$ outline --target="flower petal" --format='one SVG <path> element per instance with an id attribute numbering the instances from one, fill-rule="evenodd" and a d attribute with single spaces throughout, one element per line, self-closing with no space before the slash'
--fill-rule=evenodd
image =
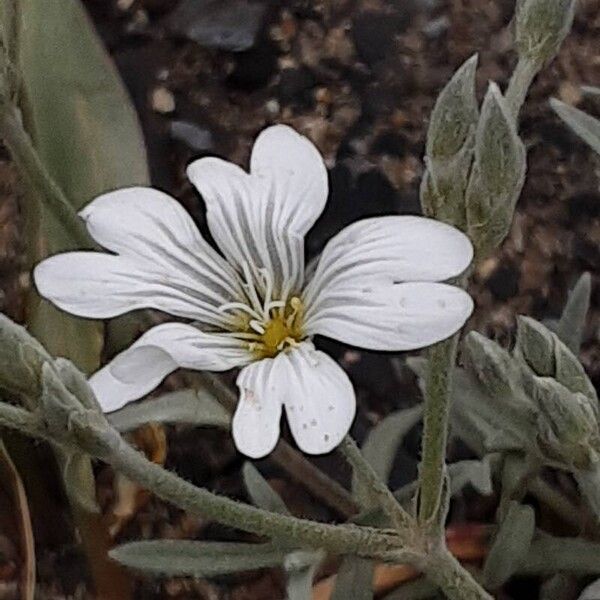
<path id="1" fill-rule="evenodd" d="M 247 364 L 252 357 L 244 343 L 231 337 L 222 335 L 205 333 L 193 326 L 177 323 L 166 323 L 155 327 L 143 334 L 132 346 L 115 357 L 109 364 L 98 371 L 90 378 L 89 382 L 105 412 L 111 412 L 134 400 L 138 399 L 156 388 L 167 375 L 180 367 L 198 370 L 222 371 Z"/>
<path id="2" fill-rule="evenodd" d="M 325 293 L 410 281 L 442 281 L 462 273 L 469 265 L 473 257 L 472 244 L 462 232 L 446 224 L 427 218 L 411 216 L 388 216 L 366 219 L 355 223 L 345 228 L 326 245 L 304 294 L 305 302 L 308 306 L 318 301 L 318 296 Z"/>
<path id="3" fill-rule="evenodd" d="M 194 319 L 216 325 L 225 325 L 229 318 L 218 311 L 218 301 L 209 289 L 205 289 L 199 281 L 193 283 L 178 279 L 178 273 L 167 274 L 160 266 L 149 263 L 141 263 L 126 257 L 96 252 L 70 252 L 49 257 L 35 267 L 33 275 L 39 293 L 63 310 L 79 316 L 98 319 L 109 318 L 137 309 L 152 308 L 182 317 Z"/>
<path id="4" fill-rule="evenodd" d="M 305 323 L 305 332 L 310 335 L 321 334 L 358 347 L 381 351 L 403 351 L 426 347 L 449 337 L 461 328 L 472 312 L 474 302 L 465 291 L 450 285 L 427 282 L 411 282 L 374 288 L 340 290 L 321 295 Z"/>
<path id="5" fill-rule="evenodd" d="M 352 384 L 343 369 L 330 357 L 324 353 L 316 350 L 310 343 L 305 342 L 292 351 L 278 355 L 275 359 L 279 386 L 285 406 L 287 418 L 294 438 L 302 451 L 309 454 L 325 454 L 334 449 L 348 432 L 354 419 L 356 408 L 356 400 Z"/>
<path id="6" fill-rule="evenodd" d="M 190 216 L 178 202 L 166 194 L 156 189 L 140 187 L 130 187 L 103 194 L 86 206 L 80 214 L 93 238 L 104 247 L 143 265 L 152 265 L 153 269 L 193 289 L 196 282 L 200 282 L 203 288 L 222 303 L 232 300 L 240 291 L 235 270 L 204 240 Z"/>
<path id="7" fill-rule="evenodd" d="M 303 236 L 307 233 L 324 209 L 328 194 L 328 186 L 327 171 L 320 153 L 308 138 L 299 134 L 290 127 L 283 125 L 276 125 L 263 130 L 256 139 L 250 161 L 250 171 L 252 176 L 264 183 L 264 191 L 274 195 L 275 217 L 280 226 Z"/>
<path id="8" fill-rule="evenodd" d="M 327 173 L 319 153 L 307 139 L 285 126 L 275 126 L 263 131 L 258 137 L 252 154 L 250 175 L 231 163 L 215 158 L 202 158 L 190 164 L 187 171 L 189 178 L 202 195 L 207 205 L 207 219 L 212 235 L 228 260 L 241 267 L 246 263 L 253 268 L 255 278 L 259 269 L 265 268 L 275 276 L 275 290 L 280 294 L 285 283 L 289 289 L 297 289 L 303 280 L 303 236 L 323 210 L 327 195 Z"/>
<path id="9" fill-rule="evenodd" d="M 274 359 L 264 359 L 242 368 L 237 380 L 237 384 L 240 390 L 240 398 L 232 422 L 232 432 L 234 441 L 239 451 L 249 457 L 256 459 L 264 457 L 272 451 L 276 445 L 279 438 L 282 407 L 281 397 L 276 382 L 277 373 Z"/>
<path id="10" fill-rule="evenodd" d="M 354 390 L 346 374 L 336 362 L 324 353 L 316 350 L 309 341 L 290 351 L 281 353 L 273 359 L 264 359 L 246 367 L 241 372 L 237 381 L 240 392 L 240 399 L 233 421 L 233 434 L 236 445 L 241 452 L 253 458 L 261 458 L 272 451 L 278 441 L 281 408 L 284 404 L 292 433 L 299 447 L 305 452 L 311 454 L 324 454 L 336 447 L 347 432 L 354 418 L 356 407 Z"/>

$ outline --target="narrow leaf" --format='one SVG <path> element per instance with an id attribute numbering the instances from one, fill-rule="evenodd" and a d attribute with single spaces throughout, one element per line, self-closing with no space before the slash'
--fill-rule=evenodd
<path id="1" fill-rule="evenodd" d="M 286 558 L 284 565 L 288 578 L 286 587 L 287 591 L 287 600 L 312 600 L 313 596 L 313 581 L 316 570 L 326 555 L 321 551 L 309 551 L 299 550 L 289 554 Z"/>
<path id="2" fill-rule="evenodd" d="M 177 576 L 212 577 L 244 571 L 280 566 L 284 563 L 286 554 L 282 549 L 266 544 L 207 542 L 180 540 L 158 540 L 127 543 L 117 547 L 109 553 L 112 558 L 127 567 L 160 576 Z"/>
<path id="3" fill-rule="evenodd" d="M 419 422 L 422 416 L 423 408 L 421 404 L 411 408 L 393 413 L 387 416 L 370 431 L 362 447 L 362 452 L 365 458 L 384 482 L 388 480 L 398 448 L 406 434 Z M 362 506 L 368 506 L 371 498 L 370 490 L 362 488 L 356 478 L 353 478 L 353 489 Z"/>
<path id="4" fill-rule="evenodd" d="M 206 390 L 193 390 L 189 389 L 170 393 L 135 404 L 129 405 L 120 410 L 108 415 L 108 419 L 115 428 L 122 432 L 130 431 L 150 422 L 165 423 L 183 423 L 201 426 L 229 427 L 231 417 L 219 402 Z"/>
<path id="5" fill-rule="evenodd" d="M 600 120 L 597 119 L 578 109 L 564 103 L 552 97 L 550 104 L 555 111 L 566 124 L 598 154 L 600 154 Z"/>
<path id="6" fill-rule="evenodd" d="M 579 354 L 584 331 L 586 318 L 590 307 L 591 289 L 591 277 L 589 273 L 584 273 L 579 279 L 575 286 L 570 293 L 567 302 L 556 328 L 556 332 L 559 337 L 575 355 Z"/>
<path id="7" fill-rule="evenodd" d="M 330 600 L 373 600 L 373 587 L 374 561 L 356 557 L 347 556 L 343 559 L 337 575 L 334 589 Z"/>
<path id="8" fill-rule="evenodd" d="M 518 570 L 521 575 L 553 575 L 558 572 L 563 572 L 581 575 L 600 575 L 600 543 L 578 538 L 556 537 L 543 534 L 539 539 L 534 540 L 524 561 Z"/>
<path id="9" fill-rule="evenodd" d="M 250 497 L 255 505 L 269 511 L 282 514 L 291 515 L 282 499 L 273 489 L 251 462 L 245 462 L 243 468 L 243 473 L 244 483 Z"/>
<path id="10" fill-rule="evenodd" d="M 73 453 L 69 454 L 65 454 L 60 464 L 62 470 L 65 489 L 71 501 L 76 504 L 88 513 L 98 513 L 100 510 L 96 500 L 96 489 L 95 480 L 90 459 L 87 455 L 80 453 Z"/>
<path id="11" fill-rule="evenodd" d="M 147 183 L 149 179 L 143 140 L 136 115 L 118 75 L 79 0 L 54 0 L 45 4 L 35 0 L 21 0 L 18 4 L 17 60 L 22 84 L 22 110 L 26 128 L 32 139 L 42 163 L 77 211 L 98 194 L 122 186 Z M 33 295 L 28 304 L 27 319 L 30 329 L 52 354 L 69 358 L 88 374 L 98 368 L 102 343 L 102 328 L 99 323 L 71 317 Z M 60 221 L 42 206 L 39 215 L 34 208 L 27 230 L 28 244 L 32 263 L 47 256 L 74 247 L 75 242 L 64 230 Z"/>
<path id="12" fill-rule="evenodd" d="M 497 589 L 512 577 L 526 557 L 532 542 L 535 526 L 535 515 L 533 509 L 529 506 L 512 503 L 508 510 L 505 518 L 497 534 L 486 561 L 483 572 L 486 586 L 491 589 Z"/>

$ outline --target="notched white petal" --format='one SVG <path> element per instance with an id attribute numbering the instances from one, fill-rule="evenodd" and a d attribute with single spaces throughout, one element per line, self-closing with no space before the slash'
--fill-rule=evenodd
<path id="1" fill-rule="evenodd" d="M 232 422 L 232 432 L 235 445 L 240 452 L 251 458 L 257 459 L 268 455 L 275 447 L 279 438 L 282 407 L 281 399 L 275 383 L 274 360 L 265 358 L 242 369 L 237 379 L 237 383 L 240 393 L 238 404 Z"/>
<path id="2" fill-rule="evenodd" d="M 295 349 L 279 355 L 275 360 L 278 376 L 278 383 L 286 411 L 286 415 L 294 438 L 300 449 L 306 453 L 315 455 L 327 453 L 336 448 L 349 430 L 354 419 L 356 408 L 355 394 L 351 383 L 345 372 L 331 357 L 320 351 L 315 350 L 312 344 L 305 342 Z"/>
<path id="3" fill-rule="evenodd" d="M 441 281 L 457 276 L 469 266 L 473 257 L 473 248 L 468 238 L 456 228 L 432 219 L 412 216 L 387 216 L 362 220 L 348 226 L 328 242 L 320 258 L 315 271 L 305 291 L 306 302 L 310 305 L 318 303 L 320 297 L 330 292 L 410 281 Z"/>
<path id="4" fill-rule="evenodd" d="M 445 284 L 425 282 L 412 282 L 373 288 L 357 289 L 330 293 L 322 297 L 318 307 L 306 322 L 306 330 L 310 335 L 321 334 L 355 346 L 380 351 L 406 351 L 426 347 L 450 337 L 462 327 L 473 311 L 473 302 L 469 294 L 457 287 Z"/>
<path id="5" fill-rule="evenodd" d="M 90 384 L 94 390 L 101 405 L 106 412 L 116 410 L 127 403 L 140 398 L 156 388 L 167 375 L 180 367 L 198 370 L 222 371 L 247 364 L 252 358 L 245 345 L 237 340 L 223 335 L 205 333 L 192 326 L 178 323 L 167 323 L 155 327 L 146 332 L 129 348 L 118 355 L 108 364 L 91 377 Z"/>
<path id="6" fill-rule="evenodd" d="M 246 263 L 257 273 L 259 269 L 266 268 L 272 273 L 277 291 L 281 292 L 284 287 L 297 290 L 303 282 L 304 254 L 303 237 L 323 210 L 327 196 L 327 173 L 321 157 L 310 141 L 286 126 L 275 126 L 265 130 L 258 136 L 252 153 L 250 174 L 232 164 L 217 158 L 202 158 L 190 164 L 187 170 L 189 178 L 202 195 L 207 205 L 207 221 L 213 237 L 227 259 L 240 268 Z"/>
<path id="7" fill-rule="evenodd" d="M 262 188 L 264 193 L 274 197 L 273 207 L 275 219 L 281 228 L 288 229 L 300 235 L 305 235 L 323 211 L 328 195 L 328 184 L 327 171 L 320 153 L 310 140 L 290 127 L 283 125 L 275 125 L 262 131 L 257 138 L 253 147 L 250 165 L 250 173 L 263 183 Z"/>

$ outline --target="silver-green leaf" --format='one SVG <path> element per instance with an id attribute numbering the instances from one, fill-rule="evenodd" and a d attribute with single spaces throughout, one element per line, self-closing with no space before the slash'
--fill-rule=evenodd
<path id="1" fill-rule="evenodd" d="M 286 552 L 269 544 L 230 543 L 177 540 L 154 540 L 128 543 L 114 548 L 110 553 L 111 558 L 132 569 L 159 576 L 214 577 L 244 571 L 281 566 L 286 559 Z"/>
<path id="2" fill-rule="evenodd" d="M 122 432 L 130 431 L 150 422 L 167 423 L 182 423 L 200 426 L 211 426 L 228 428 L 231 418 L 229 414 L 217 400 L 207 390 L 194 390 L 190 389 L 169 393 L 135 404 L 129 405 L 120 410 L 108 415 L 108 419 L 115 428 Z"/>
<path id="3" fill-rule="evenodd" d="M 517 571 L 526 557 L 532 542 L 535 526 L 535 515 L 533 509 L 529 506 L 512 503 L 509 508 L 497 534 L 489 553 L 485 564 L 483 573 L 486 586 L 491 589 L 497 589 L 512 577 Z"/>

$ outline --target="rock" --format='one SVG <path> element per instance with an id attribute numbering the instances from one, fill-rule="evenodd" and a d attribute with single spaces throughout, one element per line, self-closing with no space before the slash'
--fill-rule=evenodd
<path id="1" fill-rule="evenodd" d="M 167 114 L 173 112 L 176 106 L 174 97 L 170 90 L 162 86 L 154 89 L 151 95 L 151 103 L 153 111 L 163 114 Z"/>
<path id="2" fill-rule="evenodd" d="M 237 52 L 248 50 L 254 46 L 257 36 L 262 27 L 266 8 L 265 4 L 244 0 L 183 0 L 167 20 L 167 27 L 173 33 L 187 38 L 207 48 L 213 48 Z"/>
<path id="3" fill-rule="evenodd" d="M 214 144 L 212 133 L 207 129 L 201 127 L 190 122 L 181 120 L 176 120 L 171 122 L 170 127 L 170 133 L 172 138 L 186 144 L 192 150 L 198 152 L 205 152 L 211 150 Z"/>
<path id="4" fill-rule="evenodd" d="M 519 282 L 520 274 L 518 268 L 509 263 L 498 267 L 491 275 L 487 281 L 487 286 L 491 293 L 497 300 L 504 301 L 517 295 L 519 291 Z"/>
<path id="5" fill-rule="evenodd" d="M 298 68 L 288 68 L 283 70 L 280 75 L 280 79 L 278 89 L 278 95 L 281 105 L 292 104 L 309 107 L 314 103 L 314 98 L 311 92 L 316 82 L 314 76 L 308 68 L 304 67 Z"/>
<path id="6" fill-rule="evenodd" d="M 405 31 L 415 13 L 415 5 L 411 0 L 399 4 L 397 10 L 390 12 L 367 10 L 359 13 L 353 18 L 352 27 L 352 36 L 357 53 L 360 59 L 368 65 L 371 66 L 388 57 L 393 50 L 394 36 Z"/>
<path id="7" fill-rule="evenodd" d="M 276 52 L 271 42 L 264 40 L 261 44 L 253 48 L 246 52 L 242 52 L 236 55 L 235 65 L 227 80 L 228 85 L 235 88 L 250 91 L 258 89 L 266 85 L 274 74 L 277 66 Z"/>

